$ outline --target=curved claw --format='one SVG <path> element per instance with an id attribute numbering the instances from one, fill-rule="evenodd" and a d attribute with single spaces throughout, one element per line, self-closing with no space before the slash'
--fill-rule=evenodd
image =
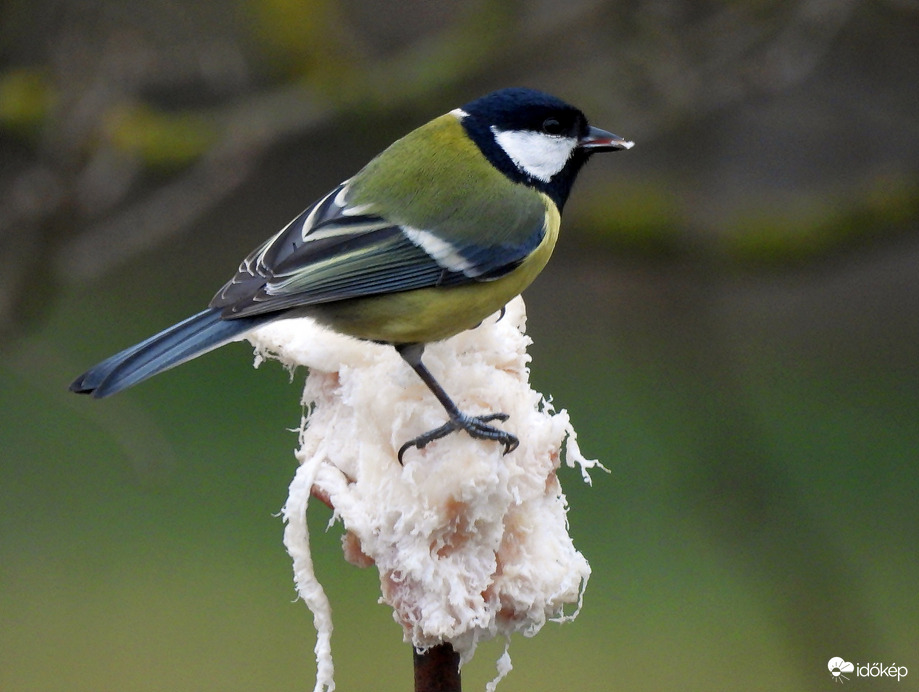
<path id="1" fill-rule="evenodd" d="M 444 437 L 456 431 L 463 430 L 474 438 L 496 441 L 501 443 L 505 446 L 504 454 L 511 452 L 519 445 L 519 440 L 514 435 L 486 424 L 492 420 L 505 421 L 510 417 L 504 413 L 494 413 L 488 415 L 473 417 L 464 415 L 458 418 L 450 420 L 443 425 L 408 441 L 401 446 L 398 453 L 399 464 L 403 464 L 403 455 L 409 448 L 414 447 L 421 449 L 431 442 Z"/>

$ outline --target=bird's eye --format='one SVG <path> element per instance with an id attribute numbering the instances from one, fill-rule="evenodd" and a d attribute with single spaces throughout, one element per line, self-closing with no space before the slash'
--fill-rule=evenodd
<path id="1" fill-rule="evenodd" d="M 542 132 L 549 135 L 558 135 L 562 134 L 563 130 L 562 124 L 555 118 L 547 118 L 542 124 Z"/>

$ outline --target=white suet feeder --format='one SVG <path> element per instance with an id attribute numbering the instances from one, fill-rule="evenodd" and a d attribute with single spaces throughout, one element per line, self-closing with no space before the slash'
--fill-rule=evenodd
<path id="1" fill-rule="evenodd" d="M 563 621 L 576 617 L 591 569 L 568 535 L 567 504 L 556 473 L 563 454 L 568 467 L 579 467 L 585 482 L 599 462 L 583 458 L 566 411 L 555 411 L 543 395 L 530 389 L 524 304 L 520 296 L 507 305 L 505 315 L 488 317 L 479 327 L 426 347 L 425 364 L 462 410 L 474 416 L 501 411 L 510 415 L 500 426 L 519 437 L 520 446 L 505 456 L 503 445 L 456 432 L 419 449 L 407 449 L 401 466 L 396 454 L 404 442 L 445 422 L 444 409 L 392 347 L 360 341 L 333 333 L 306 319 L 280 320 L 246 336 L 257 350 L 256 366 L 265 358 L 275 358 L 288 367 L 309 367 L 303 398 L 305 409 L 296 456 L 300 462 L 283 511 L 285 545 L 292 558 L 297 591 L 312 612 L 317 633 L 317 692 L 334 690 L 331 646 L 332 608 L 313 570 L 305 512 L 311 495 L 328 504 L 347 531 L 342 542 L 346 560 L 361 567 L 375 565 L 380 575 L 381 601 L 391 607 L 406 639 L 419 651 L 448 642 L 464 663 L 471 659 L 479 641 L 520 633 L 533 637 L 548 620 Z M 489 691 L 511 668 L 506 645 Z"/>

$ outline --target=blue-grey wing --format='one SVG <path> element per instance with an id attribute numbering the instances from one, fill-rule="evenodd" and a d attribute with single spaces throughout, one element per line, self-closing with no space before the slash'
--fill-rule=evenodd
<path id="1" fill-rule="evenodd" d="M 417 229 L 395 223 L 375 213 L 375 209 L 348 206 L 346 182 L 304 211 L 276 235 L 253 252 L 242 262 L 236 274 L 216 295 L 210 305 L 221 310 L 225 318 L 249 316 L 346 299 L 439 286 L 450 286 L 498 278 L 520 264 L 539 243 L 545 232 L 544 220 L 528 231 L 526 242 L 512 246 L 505 244 L 456 246 L 440 238 L 434 229 Z"/>

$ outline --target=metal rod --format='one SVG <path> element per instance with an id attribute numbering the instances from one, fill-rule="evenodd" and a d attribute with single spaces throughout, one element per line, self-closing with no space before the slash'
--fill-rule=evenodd
<path id="1" fill-rule="evenodd" d="M 428 648 L 423 654 L 413 648 L 415 692 L 461 692 L 461 679 L 459 666 L 460 656 L 448 642 Z"/>

